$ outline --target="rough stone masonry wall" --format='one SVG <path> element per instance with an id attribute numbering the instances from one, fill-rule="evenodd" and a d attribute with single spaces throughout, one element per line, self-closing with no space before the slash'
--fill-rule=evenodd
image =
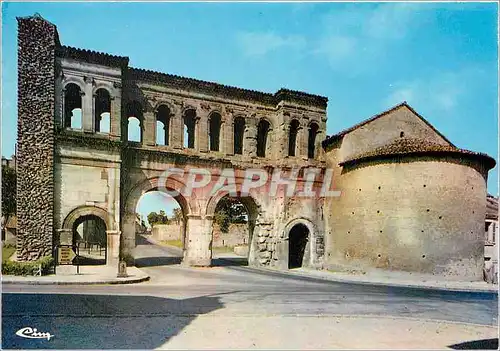
<path id="1" fill-rule="evenodd" d="M 53 235 L 53 214 L 54 210 L 53 191 L 54 118 L 55 78 L 55 52 L 57 40 L 56 26 L 37 16 L 26 18 L 18 18 L 18 109 L 17 176 L 17 209 L 18 221 L 17 254 L 19 260 L 32 260 L 51 254 Z"/>

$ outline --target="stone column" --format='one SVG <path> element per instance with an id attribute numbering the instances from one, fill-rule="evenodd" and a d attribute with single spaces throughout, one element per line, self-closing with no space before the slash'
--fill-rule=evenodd
<path id="1" fill-rule="evenodd" d="M 184 125 L 180 110 L 176 113 L 172 113 L 170 116 L 170 121 L 171 127 L 169 131 L 170 135 L 169 134 L 170 140 L 170 145 L 175 149 L 181 149 L 183 145 L 182 144 L 184 129 Z"/>
<path id="2" fill-rule="evenodd" d="M 195 149 L 201 152 L 208 152 L 209 148 L 208 137 L 209 130 L 208 129 L 208 113 L 205 109 L 200 109 L 197 113 L 195 135 Z"/>
<path id="3" fill-rule="evenodd" d="M 121 239 L 122 244 L 121 251 L 122 249 L 122 254 L 126 253 L 130 254 L 135 247 L 135 213 L 128 213 L 123 216 L 122 223 L 122 241 Z"/>
<path id="4" fill-rule="evenodd" d="M 223 152 L 227 155 L 234 155 L 234 119 L 232 114 L 227 114 L 222 126 L 223 132 L 221 140 L 221 142 L 223 149 L 220 150 Z"/>
<path id="5" fill-rule="evenodd" d="M 287 121 L 283 121 L 280 126 L 277 130 L 276 137 L 275 137 L 277 149 L 276 150 L 276 155 L 277 159 L 282 159 L 288 156 L 289 144 L 290 141 L 289 138 L 290 123 Z"/>
<path id="6" fill-rule="evenodd" d="M 116 230 L 106 230 L 107 242 L 107 248 L 106 261 L 106 265 L 116 267 L 119 261 L 120 241 L 120 236 L 121 232 Z"/>
<path id="7" fill-rule="evenodd" d="M 250 157 L 256 157 L 257 153 L 257 121 L 255 117 L 246 120 L 245 126 L 245 130 L 243 144 L 243 155 Z"/>
<path id="8" fill-rule="evenodd" d="M 155 146 L 156 144 L 156 120 L 155 113 L 152 111 L 147 111 L 146 113 L 145 111 L 143 116 L 144 120 L 142 124 L 143 126 L 143 144 L 149 146 Z"/>
<path id="9" fill-rule="evenodd" d="M 111 96 L 111 101 L 110 124 L 110 136 L 114 139 L 120 139 L 121 135 L 122 114 L 121 107 L 121 85 L 116 84 L 114 85 L 115 89 L 114 96 Z"/>
<path id="10" fill-rule="evenodd" d="M 189 215 L 187 216 L 186 233 L 186 242 L 185 244 L 186 250 L 184 254 L 183 264 L 190 266 L 210 266 L 212 255 L 211 251 L 212 233 L 212 218 L 203 219 L 201 216 Z"/>
<path id="11" fill-rule="evenodd" d="M 93 88 L 92 79 L 88 77 L 83 78 L 85 81 L 84 94 L 82 97 L 82 129 L 86 132 L 90 133 L 94 132 L 94 122 L 93 115 L 94 117 L 93 94 L 92 92 Z"/>
<path id="12" fill-rule="evenodd" d="M 306 160 L 308 159 L 308 140 L 309 128 L 305 126 L 301 126 L 299 129 L 297 136 L 297 156 L 302 158 Z"/>

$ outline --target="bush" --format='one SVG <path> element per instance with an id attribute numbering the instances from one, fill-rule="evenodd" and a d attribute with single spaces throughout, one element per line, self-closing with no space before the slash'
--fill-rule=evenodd
<path id="1" fill-rule="evenodd" d="M 41 265 L 42 276 L 48 274 L 52 271 L 54 262 L 53 258 L 51 256 L 47 256 L 34 261 L 21 262 L 11 261 L 5 260 L 7 261 L 2 262 L 2 274 L 9 275 L 20 275 L 24 276 L 31 275 L 35 275 L 38 271 Z"/>

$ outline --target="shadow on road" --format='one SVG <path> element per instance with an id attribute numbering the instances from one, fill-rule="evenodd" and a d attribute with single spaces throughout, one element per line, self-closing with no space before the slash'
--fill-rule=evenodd
<path id="1" fill-rule="evenodd" d="M 454 344 L 447 347 L 453 349 L 458 350 L 470 350 L 477 349 L 488 350 L 493 349 L 498 350 L 499 340 L 498 338 L 493 338 L 495 339 L 485 339 L 466 342 L 458 344 Z"/>
<path id="2" fill-rule="evenodd" d="M 239 257 L 221 258 L 217 258 L 217 257 L 212 259 L 212 263 L 211 265 L 215 267 L 223 267 L 242 266 L 248 266 L 248 259 L 245 257 Z"/>
<path id="3" fill-rule="evenodd" d="M 219 297 L 205 296 L 180 300 L 147 296 L 96 295 L 77 294 L 2 294 L 2 349 L 154 349 L 162 345 L 191 323 L 199 315 L 211 312 L 223 307 Z M 54 336 L 49 339 L 29 339 L 18 336 L 15 332 L 24 327 L 36 328 L 40 332 L 48 332 Z"/>
<path id="4" fill-rule="evenodd" d="M 135 260 L 135 264 L 138 268 L 145 267 L 154 267 L 158 266 L 175 265 L 180 264 L 182 261 L 182 257 L 168 257 L 163 256 L 159 257 L 148 257 L 136 258 Z"/>
<path id="5" fill-rule="evenodd" d="M 100 258 L 87 257 L 82 255 L 74 258 L 73 263 L 73 265 L 87 266 L 100 265 L 104 265 L 106 264 L 106 260 L 105 258 L 99 259 Z"/>

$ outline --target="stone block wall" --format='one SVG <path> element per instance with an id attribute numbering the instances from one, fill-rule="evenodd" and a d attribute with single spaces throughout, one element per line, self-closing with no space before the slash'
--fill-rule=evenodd
<path id="1" fill-rule="evenodd" d="M 231 224 L 227 233 L 223 233 L 220 228 L 218 224 L 214 224 L 213 229 L 213 236 L 212 247 L 233 247 L 239 245 L 249 245 L 249 225 L 245 223 L 246 224 Z"/>
<path id="2" fill-rule="evenodd" d="M 54 25 L 36 15 L 32 17 L 18 18 L 18 132 L 17 155 L 17 208 L 18 222 L 17 251 L 18 259 L 24 261 L 37 259 L 51 254 L 53 237 L 53 223 L 54 201 L 53 191 L 54 185 L 53 167 L 54 159 L 54 130 L 55 68 L 55 51 L 58 44 L 58 34 Z"/>
<path id="3" fill-rule="evenodd" d="M 162 241 L 179 240 L 183 239 L 182 238 L 183 223 L 171 223 L 169 224 L 156 224 L 152 226 L 151 234 L 155 240 Z"/>

